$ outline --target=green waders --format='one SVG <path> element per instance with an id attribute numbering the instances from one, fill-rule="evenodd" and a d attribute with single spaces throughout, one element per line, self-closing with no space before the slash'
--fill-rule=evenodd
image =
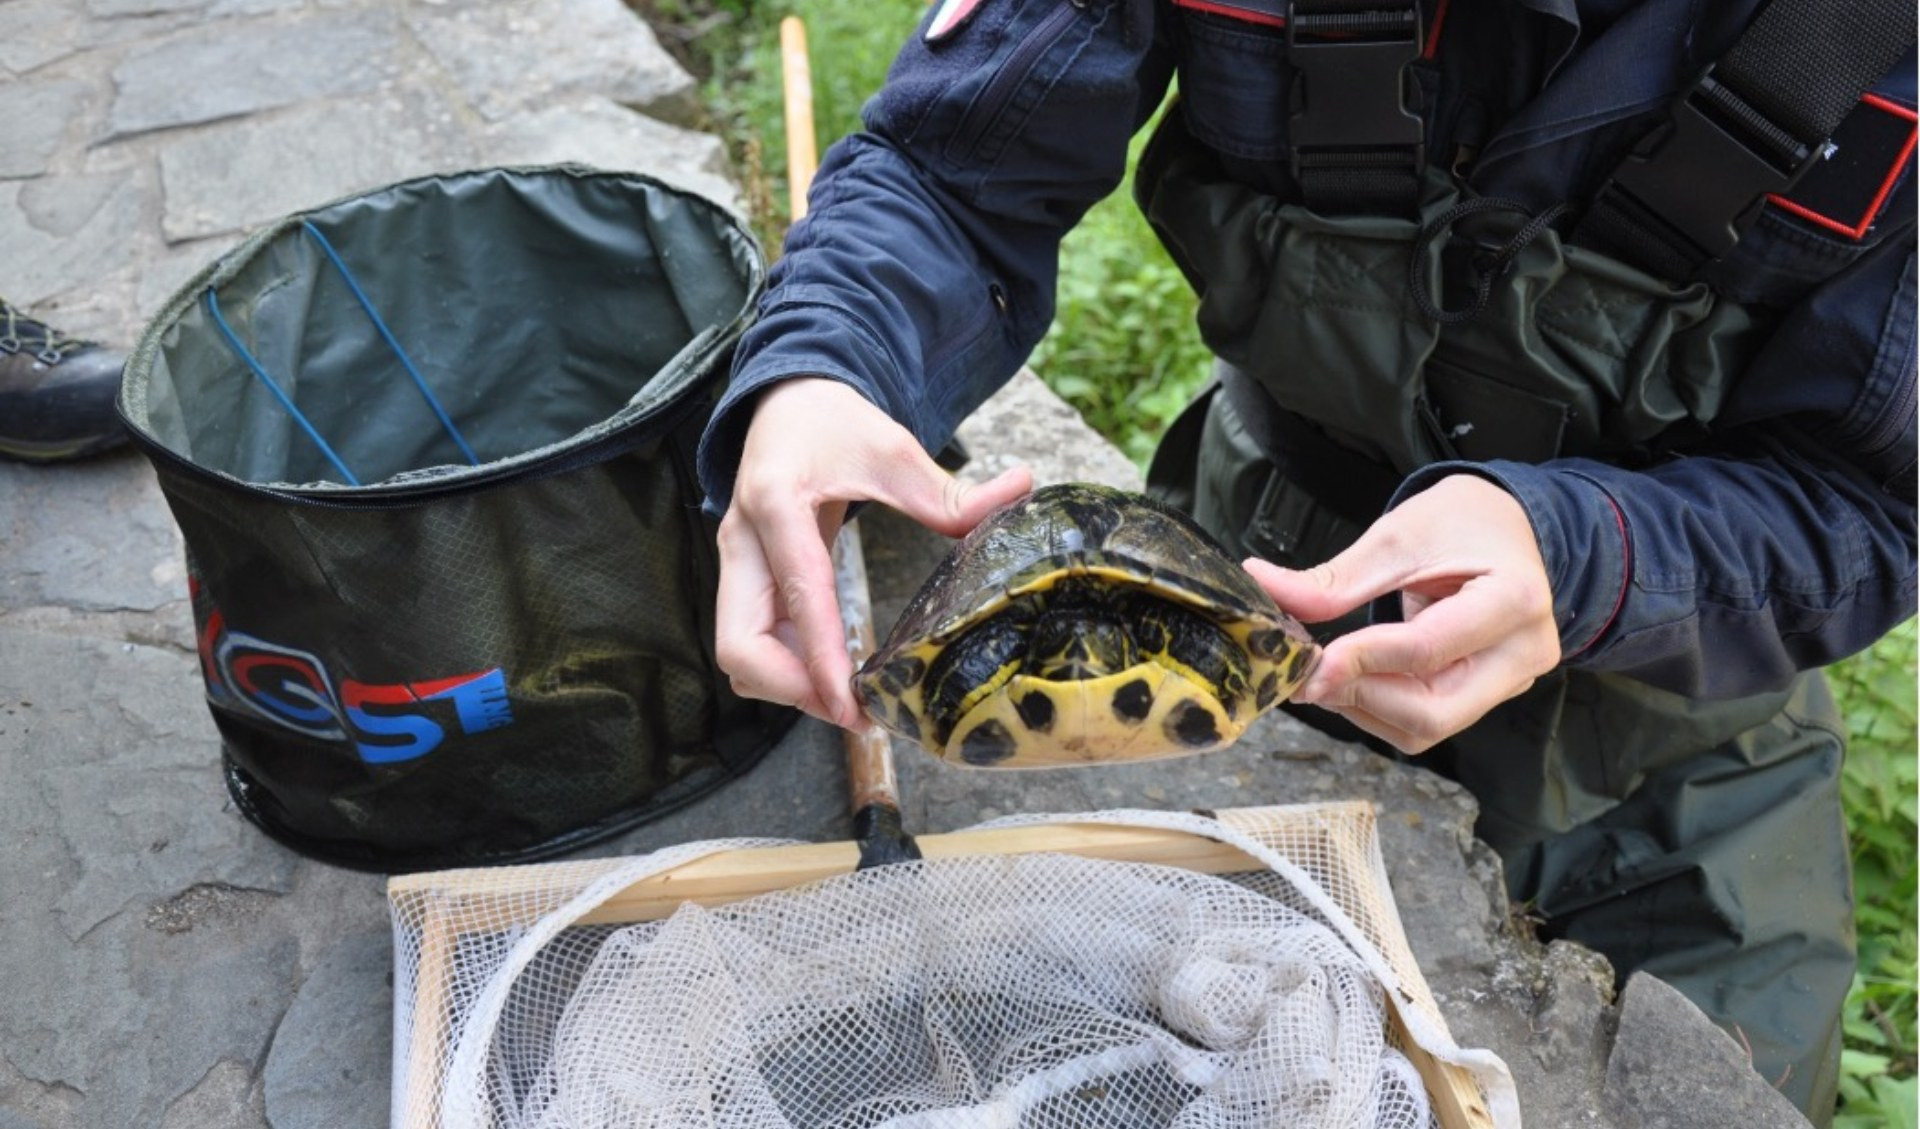
<path id="1" fill-rule="evenodd" d="M 1223 381 L 1178 419 L 1155 456 L 1149 487 L 1188 509 L 1231 549 L 1302 567 L 1343 550 L 1377 513 L 1332 483 L 1389 482 L 1438 459 L 1597 457 L 1633 464 L 1709 422 L 1762 326 L 1702 286 L 1675 287 L 1537 231 L 1511 242 L 1526 218 L 1482 211 L 1454 230 L 1462 190 L 1434 177 L 1420 220 L 1320 216 L 1227 180 L 1171 114 L 1141 159 L 1141 206 L 1201 295 L 1200 329 L 1223 363 Z M 1418 761 L 1463 783 L 1481 802 L 1477 834 L 1503 856 L 1510 895 L 1543 919 L 1545 935 L 1575 939 L 1609 956 L 1620 976 L 1643 969 L 1665 978 L 1752 1048 L 1754 1066 L 1821 1125 L 1834 1111 L 1840 1043 L 1839 1015 L 1855 966 L 1849 857 L 1838 796 L 1843 744 L 1837 711 L 1817 671 L 1777 693 L 1731 701 L 1693 701 L 1617 675 L 1560 669 Z M 1436 322 L 1408 294 L 1409 265 L 1419 253 L 1429 293 L 1437 297 L 1469 227 L 1482 246 L 1517 252 L 1477 318 Z M 1302 718 L 1347 737 L 1358 733 L 1328 712 L 1302 708 Z M 1359 626 L 1365 611 L 1331 626 L 1336 633 Z"/>

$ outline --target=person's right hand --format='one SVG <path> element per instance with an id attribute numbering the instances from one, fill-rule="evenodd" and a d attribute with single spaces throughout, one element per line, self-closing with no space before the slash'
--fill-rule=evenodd
<path id="1" fill-rule="evenodd" d="M 993 510 L 1031 490 L 1031 473 L 1018 467 L 982 484 L 965 486 L 938 466 L 911 434 L 851 387 L 829 378 L 795 378 L 770 387 L 757 400 L 744 444 L 731 504 L 719 527 L 720 572 L 716 621 L 716 659 L 738 695 L 793 705 L 820 719 L 851 729 L 863 721 L 850 686 L 852 668 L 836 595 L 829 549 L 851 502 L 874 499 L 948 537 L 963 536 Z"/>

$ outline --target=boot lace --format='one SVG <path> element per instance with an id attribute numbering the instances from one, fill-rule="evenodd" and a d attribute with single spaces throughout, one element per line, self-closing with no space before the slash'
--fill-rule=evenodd
<path id="1" fill-rule="evenodd" d="M 4 300 L 0 300 L 0 354 L 13 354 L 26 351 L 46 365 L 58 364 L 69 353 L 87 344 L 84 340 L 61 333 L 50 326 L 20 312 Z"/>

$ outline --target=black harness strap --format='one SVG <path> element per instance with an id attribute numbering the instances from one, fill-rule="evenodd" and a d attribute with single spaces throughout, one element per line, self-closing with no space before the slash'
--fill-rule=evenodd
<path id="1" fill-rule="evenodd" d="M 1286 19 L 1288 57 L 1295 79 L 1289 98 L 1292 171 L 1308 207 L 1331 214 L 1414 215 L 1418 203 L 1424 159 L 1424 124 L 1407 105 L 1407 66 L 1419 58 L 1424 43 L 1418 5 L 1387 0 L 1292 0 Z"/>
<path id="2" fill-rule="evenodd" d="M 1362 529 L 1372 523 L 1385 509 L 1402 478 L 1391 467 L 1340 444 L 1307 419 L 1280 407 L 1254 378 L 1230 366 L 1221 367 L 1221 389 L 1256 445 L 1281 472 L 1325 508 Z"/>
<path id="3" fill-rule="evenodd" d="M 1675 102 L 1670 125 L 1617 168 L 1573 233 L 1573 243 L 1619 258 L 1661 277 L 1682 281 L 1731 250 L 1767 195 L 1784 193 L 1822 156 L 1824 145 L 1856 102 L 1915 42 L 1913 0 L 1772 0 L 1725 55 Z"/>

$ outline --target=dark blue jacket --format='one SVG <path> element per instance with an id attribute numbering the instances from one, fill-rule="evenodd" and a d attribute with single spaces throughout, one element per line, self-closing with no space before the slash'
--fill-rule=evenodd
<path id="1" fill-rule="evenodd" d="M 984 0 L 969 23 L 937 45 L 913 36 L 865 113 L 866 130 L 831 147 L 736 360 L 733 383 L 703 441 L 699 467 L 712 512 L 725 512 L 752 395 L 770 382 L 810 373 L 845 380 L 936 450 L 963 418 L 1013 374 L 1051 323 L 1060 238 L 1123 178 L 1128 142 L 1177 78 L 1189 128 L 1249 184 L 1289 193 L 1284 39 L 1274 28 L 1236 16 L 1226 0 Z M 1540 540 L 1570 665 L 1626 672 L 1679 693 L 1716 697 L 1756 692 L 1867 646 L 1915 609 L 1915 283 L 1913 157 L 1896 146 L 1870 171 L 1881 197 L 1837 216 L 1771 203 L 1733 252 L 1703 276 L 1726 298 L 1776 311 L 1779 326 L 1728 396 L 1710 443 L 1650 469 L 1632 471 L 1584 460 L 1482 464 L 1524 503 Z M 1630 147 L 1661 121 L 1673 97 L 1737 38 L 1756 5 L 1749 0 L 1700 6 L 1689 0 L 1518 0 L 1426 5 L 1432 48 L 1415 73 L 1427 96 L 1428 159 L 1453 162 L 1476 191 L 1540 207 L 1587 200 Z M 1911 54 L 1872 92 L 1881 132 L 1912 137 L 1915 75 Z M 1410 479 L 1399 497 L 1458 467 L 1437 463 Z"/>

